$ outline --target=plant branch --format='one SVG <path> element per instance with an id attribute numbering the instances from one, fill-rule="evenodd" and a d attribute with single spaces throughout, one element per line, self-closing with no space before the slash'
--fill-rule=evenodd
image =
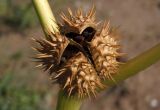
<path id="1" fill-rule="evenodd" d="M 79 110 L 82 103 L 82 101 L 80 98 L 79 100 L 77 96 L 70 96 L 70 97 L 64 93 L 65 92 L 61 90 L 59 93 L 58 102 L 57 101 L 57 106 L 56 110 Z"/>
<path id="2" fill-rule="evenodd" d="M 160 60 L 160 43 L 150 49 L 146 51 L 132 59 L 127 62 L 121 66 L 118 74 L 114 76 L 113 75 L 113 79 L 115 79 L 116 83 L 120 82 L 134 75 L 143 70 L 144 70 L 153 64 Z M 115 83 L 115 82 L 110 80 L 106 80 L 105 83 L 110 85 L 114 85 Z"/>
<path id="3" fill-rule="evenodd" d="M 59 31 L 58 28 L 58 24 L 57 26 L 56 21 L 51 9 L 49 5 L 48 0 L 32 0 L 33 4 L 37 14 L 42 27 L 44 32 L 47 38 L 47 34 L 46 31 L 54 32 L 58 32 Z"/>

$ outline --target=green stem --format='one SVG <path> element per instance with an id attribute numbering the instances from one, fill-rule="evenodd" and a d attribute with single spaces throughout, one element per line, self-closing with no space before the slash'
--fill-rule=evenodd
<path id="1" fill-rule="evenodd" d="M 60 31 L 58 29 L 58 24 L 57 26 L 56 21 L 51 9 L 49 5 L 48 0 L 32 0 L 33 4 L 37 14 L 42 27 L 44 32 L 47 38 L 47 33 L 45 32 L 49 31 L 52 32 L 56 32 Z"/>
<path id="2" fill-rule="evenodd" d="M 59 94 L 57 106 L 56 110 L 79 110 L 82 102 L 82 100 L 78 99 L 79 98 L 75 96 L 71 96 L 69 97 L 63 92 L 65 91 L 60 91 Z"/>
<path id="3" fill-rule="evenodd" d="M 149 67 L 151 65 L 155 63 L 160 60 L 160 44 L 159 44 L 145 52 L 130 60 L 120 67 L 119 74 L 118 74 L 112 77 L 116 80 L 117 83 L 126 79 Z M 55 19 L 50 8 L 47 0 L 32 0 L 36 11 L 38 15 L 40 21 L 43 29 L 46 35 L 47 35 L 46 30 L 53 31 L 51 32 L 59 31 L 58 28 L 57 23 L 56 25 Z M 60 91 L 59 94 L 57 108 L 57 110 L 79 110 L 82 102 L 82 100 L 80 100 L 75 96 L 68 97 L 64 92 L 65 91 Z M 116 84 L 114 82 L 110 80 L 106 80 L 105 83 L 107 83 L 108 85 L 112 85 Z"/>
<path id="4" fill-rule="evenodd" d="M 122 81 L 134 75 L 143 70 L 147 68 L 153 64 L 160 60 L 160 43 L 150 49 L 146 51 L 132 59 L 127 62 L 120 67 L 119 74 L 118 74 L 112 77 L 114 78 L 116 82 L 117 83 Z M 104 82 L 110 85 L 114 85 L 115 83 L 115 82 L 114 82 L 110 80 L 107 80 Z"/>

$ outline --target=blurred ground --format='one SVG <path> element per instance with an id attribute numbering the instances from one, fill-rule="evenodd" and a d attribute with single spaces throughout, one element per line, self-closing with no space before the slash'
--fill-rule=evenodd
<path id="1" fill-rule="evenodd" d="M 35 64 L 30 57 L 34 54 L 31 48 L 31 42 L 30 38 L 34 36 L 39 37 L 44 37 L 43 33 L 37 20 L 35 12 L 34 12 L 29 0 L 24 0 L 24 3 L 20 0 L 0 0 L 0 60 L 0 110 L 52 110 L 56 106 L 58 86 L 56 85 L 52 85 L 47 76 L 47 75 L 40 70 L 34 68 Z M 122 46 L 123 44 L 123 51 L 128 54 L 125 59 L 130 59 L 151 47 L 160 42 L 160 0 L 100 0 L 94 0 L 96 7 L 98 20 L 103 19 L 103 20 L 108 19 L 111 21 L 112 26 L 119 26 L 119 30 L 122 36 L 121 41 Z M 160 110 L 160 79 L 159 75 L 160 71 L 160 62 L 155 64 L 149 68 L 143 71 L 139 74 L 131 78 L 112 88 L 101 93 L 98 98 L 92 101 L 88 100 L 82 105 L 82 110 L 89 110 L 87 109 L 96 110 Z M 81 0 L 70 0 L 66 1 L 58 0 L 51 0 L 51 5 L 55 8 L 54 11 L 57 18 L 58 18 L 58 14 L 61 10 L 65 10 L 68 6 L 69 7 L 75 8 L 80 6 L 86 11 L 91 7 L 92 3 L 91 1 Z"/>

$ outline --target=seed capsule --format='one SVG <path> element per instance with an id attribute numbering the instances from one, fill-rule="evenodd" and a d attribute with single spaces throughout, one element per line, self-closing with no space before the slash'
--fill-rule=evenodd
<path id="1" fill-rule="evenodd" d="M 119 66 L 119 62 L 117 61 L 117 57 L 121 56 L 121 55 L 118 51 L 120 47 L 120 46 L 117 42 L 112 33 L 110 32 L 109 27 L 109 21 L 108 23 L 104 23 L 104 24 L 101 30 L 95 34 L 95 35 L 91 41 L 89 46 L 88 47 L 92 55 L 93 60 L 95 65 L 95 67 L 100 78 L 107 79 L 105 78 L 115 80 L 112 77 L 112 75 L 117 73 Z"/>
<path id="2" fill-rule="evenodd" d="M 78 93 L 78 96 L 81 98 L 85 96 L 89 96 L 90 97 L 92 95 L 96 96 L 96 92 L 97 88 L 102 88 L 104 87 L 101 82 L 95 70 L 92 65 L 93 64 L 90 64 L 85 56 L 80 52 L 79 52 L 72 57 L 72 58 L 67 61 L 65 65 L 56 72 L 58 74 L 55 76 L 53 76 L 53 79 L 57 81 L 68 94 L 70 96 L 72 94 Z"/>
<path id="3" fill-rule="evenodd" d="M 96 97 L 97 89 L 105 87 L 102 83 L 102 79 L 114 80 L 111 76 L 117 73 L 119 67 L 119 63 L 116 59 L 122 55 L 122 54 L 118 52 L 120 46 L 114 36 L 114 31 L 110 31 L 109 27 L 109 23 L 104 23 L 101 29 L 95 19 L 95 10 L 93 6 L 90 11 L 85 15 L 82 14 L 82 10 L 78 9 L 74 15 L 71 10 L 72 9 L 68 9 L 69 17 L 64 14 L 60 14 L 63 21 L 59 26 L 61 31 L 56 33 L 49 32 L 47 38 L 38 40 L 34 39 L 40 46 L 34 49 L 39 52 L 35 58 L 38 63 L 40 63 L 37 67 L 43 67 L 45 71 L 48 70 L 51 76 L 51 78 L 54 82 L 58 83 L 68 96 L 77 95 L 81 98 L 88 96 L 89 97 L 93 95 Z"/>

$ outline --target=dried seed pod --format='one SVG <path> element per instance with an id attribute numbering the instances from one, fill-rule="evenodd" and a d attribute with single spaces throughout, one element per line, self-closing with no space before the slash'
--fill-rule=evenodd
<path id="1" fill-rule="evenodd" d="M 61 35 L 58 33 L 50 33 L 47 38 L 48 39 L 42 39 L 36 40 L 38 39 L 32 39 L 36 42 L 41 46 L 38 48 L 34 48 L 35 50 L 39 52 L 35 57 L 36 61 L 40 63 L 40 64 L 36 66 L 39 67 L 43 67 L 44 71 L 49 70 L 50 75 L 54 70 L 60 63 L 62 55 L 65 49 L 69 43 L 69 41 L 66 37 Z"/>
<path id="2" fill-rule="evenodd" d="M 89 63 L 87 59 L 83 54 L 84 53 L 79 52 L 76 54 L 70 59 L 66 62 L 66 64 L 57 71 L 57 75 L 52 77 L 62 86 L 62 88 L 67 92 L 69 96 L 72 94 L 78 93 L 78 96 L 82 98 L 82 97 L 86 96 L 90 96 L 89 97 L 93 94 L 95 97 L 96 95 L 96 89 L 99 88 L 103 88 L 104 86 L 102 85 L 100 80 L 95 70 L 92 65 L 92 64 Z"/>
<path id="3" fill-rule="evenodd" d="M 95 29 L 99 23 L 96 23 L 95 18 L 95 9 L 94 5 L 86 15 L 83 15 L 82 10 L 80 9 L 77 10 L 75 14 L 75 16 L 73 13 L 70 8 L 68 8 L 69 16 L 68 18 L 64 13 L 61 14 L 61 18 L 62 18 L 64 23 L 60 25 L 61 32 L 64 34 L 71 32 L 77 33 L 81 34 L 84 30 L 85 29 L 88 27 L 91 27 Z"/>
<path id="4" fill-rule="evenodd" d="M 114 32 L 109 30 L 109 23 L 104 23 L 104 24 L 101 30 L 98 30 L 98 23 L 95 22 L 95 14 L 94 7 L 84 16 L 80 8 L 74 16 L 72 12 L 69 8 L 68 11 L 70 17 L 66 17 L 63 13 L 61 16 L 64 22 L 60 26 L 60 33 L 56 33 L 54 34 L 50 32 L 48 39 L 34 40 L 41 45 L 39 48 L 34 48 L 40 53 L 35 57 L 41 64 L 37 66 L 43 66 L 44 70 L 48 70 L 51 75 L 51 79 L 58 83 L 66 92 L 69 96 L 75 94 L 82 98 L 83 97 L 92 95 L 96 96 L 96 91 L 98 88 L 102 88 L 105 86 L 101 83 L 101 79 L 112 79 L 113 81 L 112 75 L 117 73 L 119 67 L 119 63 L 116 59 L 123 54 L 118 53 L 119 47 L 117 40 L 114 37 Z"/>
<path id="5" fill-rule="evenodd" d="M 117 42 L 113 35 L 114 35 L 114 32 L 110 32 L 109 27 L 109 21 L 108 23 L 104 23 L 104 24 L 101 30 L 95 34 L 95 35 L 89 44 L 89 49 L 92 55 L 93 60 L 95 65 L 95 67 L 99 76 L 104 79 L 110 79 L 115 80 L 112 77 L 113 74 L 116 74 L 119 66 L 119 62 L 117 60 L 118 57 L 122 55 L 123 54 L 118 53 L 120 46 Z"/>

